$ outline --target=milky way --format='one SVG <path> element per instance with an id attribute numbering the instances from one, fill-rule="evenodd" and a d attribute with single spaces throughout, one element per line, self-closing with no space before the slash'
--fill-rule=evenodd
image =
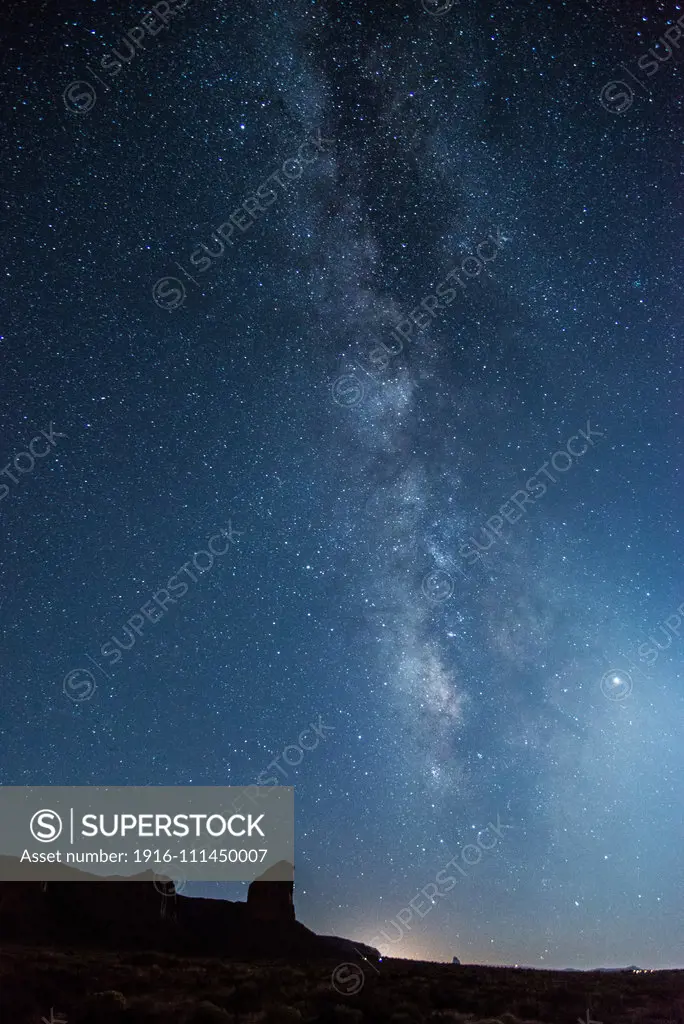
<path id="1" fill-rule="evenodd" d="M 138 49 L 123 44 L 143 14 L 76 1 L 32 15 L 6 7 L 6 265 L 3 324 L 2 618 L 4 705 L 0 779 L 5 785 L 243 785 L 269 777 L 295 787 L 297 914 L 311 928 L 376 943 L 387 955 L 540 966 L 677 965 L 681 943 L 682 611 L 680 504 L 680 167 L 681 75 L 677 63 L 638 64 L 678 15 L 663 5 L 617 13 L 604 3 L 547 6 L 401 0 L 376 10 L 361 2 L 263 4 L 245 11 L 189 2 Z M 112 665 L 100 650 L 221 531 L 230 529 L 238 540 L 179 595 Z M 454 884 L 418 912 L 400 914 L 451 861 Z M 281 755 L 311 723 L 325 722 L 318 745 L 290 766 Z M 188 892 L 244 897 L 244 887 L 188 884 Z M 86 669 L 98 682 L 91 700 L 73 700 Z M 27 446 L 57 430 L 45 456 Z"/>

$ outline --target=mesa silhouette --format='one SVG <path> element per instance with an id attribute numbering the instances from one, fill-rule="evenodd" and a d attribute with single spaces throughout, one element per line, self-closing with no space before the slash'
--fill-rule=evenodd
<path id="1" fill-rule="evenodd" d="M 64 880 L 65 866 L 60 867 L 62 881 L 0 881 L 0 943 L 14 943 L 58 949 L 75 947 L 118 950 L 155 950 L 184 955 L 214 955 L 245 960 L 286 956 L 311 959 L 346 957 L 355 950 L 371 959 L 379 959 L 380 953 L 368 945 L 333 936 L 320 936 L 296 920 L 293 896 L 294 881 L 273 881 L 272 874 L 294 876 L 292 865 L 280 862 L 250 884 L 246 903 L 217 899 L 190 897 L 175 893 L 172 882 L 165 885 L 161 877 L 149 871 L 134 876 L 134 880 L 122 880 L 122 876 L 97 876 L 75 869 L 68 869 L 74 880 Z M 10 861 L 16 864 L 17 858 L 0 857 L 0 870 Z M 43 876 L 50 878 L 47 866 Z"/>

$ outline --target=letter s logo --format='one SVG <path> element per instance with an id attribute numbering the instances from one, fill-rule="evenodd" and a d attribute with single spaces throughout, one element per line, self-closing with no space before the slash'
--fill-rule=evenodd
<path id="1" fill-rule="evenodd" d="M 44 842 L 51 842 L 58 838 L 62 831 L 62 822 L 60 816 L 56 812 L 49 809 L 43 809 L 36 812 L 32 817 L 30 823 L 30 830 L 32 835 L 37 841 Z"/>

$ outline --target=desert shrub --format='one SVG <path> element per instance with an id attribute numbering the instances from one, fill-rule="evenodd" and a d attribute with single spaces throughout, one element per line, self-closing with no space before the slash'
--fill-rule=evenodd
<path id="1" fill-rule="evenodd" d="M 83 1022 L 92 1022 L 98 1024 L 103 1021 L 114 1022 L 123 1020 L 124 1014 L 128 1007 L 128 1003 L 122 992 L 115 990 L 107 990 L 90 994 L 83 1001 L 79 1018 Z"/>
<path id="2" fill-rule="evenodd" d="M 337 1003 L 324 1006 L 317 1019 L 320 1024 L 362 1024 L 364 1015 L 361 1010 Z"/>
<path id="3" fill-rule="evenodd" d="M 401 995 L 407 1002 L 415 1004 L 421 1007 L 428 1007 L 430 1004 L 430 998 L 431 986 L 427 979 L 416 978 L 411 980 L 409 984 L 401 986 L 399 990 Z"/>
<path id="4" fill-rule="evenodd" d="M 427 1019 L 430 1024 L 466 1024 L 466 1022 L 472 1021 L 472 1017 L 466 1015 L 458 1011 L 452 1010 L 445 1009 L 432 1012 Z"/>
<path id="5" fill-rule="evenodd" d="M 517 1018 L 511 1013 L 512 1007 L 510 995 L 501 992 L 486 990 L 482 995 L 479 1002 L 480 1008 L 480 1012 L 490 1018 L 495 1018 L 502 1024 L 510 1024 L 510 1017 L 517 1021 Z M 504 1020 L 504 1015 L 507 1015 L 508 1020 Z"/>
<path id="6" fill-rule="evenodd" d="M 529 999 L 523 1000 L 516 1004 L 515 1011 L 518 1017 L 523 1019 L 530 1018 L 538 1018 L 543 1016 L 544 1010 L 542 1006 L 538 1000 L 533 1001 Z"/>
<path id="7" fill-rule="evenodd" d="M 29 1021 L 39 1021 L 41 1016 L 45 1011 L 45 1005 L 43 1000 L 38 1000 L 35 990 L 23 984 L 16 978 L 10 976 L 1 978 L 2 984 L 0 988 L 0 1019 L 4 1021 L 20 1022 Z"/>
<path id="8" fill-rule="evenodd" d="M 120 963 L 135 966 L 147 966 L 159 963 L 165 956 L 154 951 L 144 950 L 139 951 L 134 951 L 124 954 L 120 958 Z"/>
<path id="9" fill-rule="evenodd" d="M 291 1006 L 285 1005 L 279 1005 L 268 1008 L 265 1019 L 265 1024 L 299 1024 L 303 1021 L 302 1013 L 297 1009 Z"/>
<path id="10" fill-rule="evenodd" d="M 248 980 L 241 983 L 237 986 L 234 1001 L 234 1005 L 237 1012 L 244 1013 L 252 1011 L 258 1008 L 262 1004 L 262 999 L 259 987 L 254 980 Z"/>
<path id="11" fill-rule="evenodd" d="M 456 985 L 436 982 L 430 986 L 429 1002 L 435 1010 L 451 1010 L 457 1007 L 462 1010 L 461 1003 L 462 999 L 469 990 L 462 984 Z"/>
<path id="12" fill-rule="evenodd" d="M 300 968 L 288 966 L 284 966 L 280 968 L 280 976 L 288 981 L 297 982 L 305 982 L 307 977 L 306 972 Z"/>
<path id="13" fill-rule="evenodd" d="M 172 1016 L 175 1021 L 177 1017 L 176 1007 L 171 1007 L 167 1004 L 162 1003 L 152 995 L 145 996 L 128 999 L 129 1005 L 125 1017 L 126 1024 L 166 1024 Z"/>
<path id="14" fill-rule="evenodd" d="M 442 991 L 438 989 L 432 990 L 431 999 L 434 1010 L 454 1011 L 466 1016 L 484 1012 L 483 1000 L 484 995 L 482 990 L 462 988 L 456 991 Z"/>
<path id="15" fill-rule="evenodd" d="M 286 966 L 281 966 L 277 968 L 273 968 L 267 973 L 266 978 L 268 984 L 272 991 L 304 993 L 307 987 L 307 977 L 304 971 Z M 285 1003 L 289 1000 L 283 1000 Z"/>
<path id="16" fill-rule="evenodd" d="M 232 1024 L 234 1019 L 232 1014 L 211 1002 L 207 1001 L 202 1001 L 188 1007 L 185 1012 L 184 1017 L 185 1024 Z"/>
<path id="17" fill-rule="evenodd" d="M 244 964 L 240 963 L 241 964 L 236 964 L 231 967 L 233 979 L 237 981 L 245 981 L 253 978 L 254 974 L 254 969 Z"/>
<path id="18" fill-rule="evenodd" d="M 237 989 L 235 985 L 231 985 L 218 988 L 212 990 L 211 997 L 211 1002 L 226 1010 L 231 1010 L 235 1004 L 235 997 Z"/>
<path id="19" fill-rule="evenodd" d="M 329 1005 L 340 1005 L 338 1002 L 339 998 L 338 994 L 334 991 L 329 978 L 326 981 L 317 983 L 308 995 L 309 999 L 319 1008 L 323 1008 Z"/>
<path id="20" fill-rule="evenodd" d="M 421 1024 L 424 1019 L 424 1014 L 415 1003 L 406 1001 L 396 1004 L 393 1008 L 390 1018 L 390 1024 Z"/>

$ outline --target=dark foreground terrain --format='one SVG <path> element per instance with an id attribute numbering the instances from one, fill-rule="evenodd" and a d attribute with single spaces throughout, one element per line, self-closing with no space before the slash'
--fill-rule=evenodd
<path id="1" fill-rule="evenodd" d="M 600 1023 L 612 1024 L 684 1024 L 684 970 L 643 973 L 587 973 L 536 971 L 523 969 L 443 965 L 386 959 L 373 965 L 354 955 L 345 965 L 338 959 L 313 962 L 274 960 L 249 963 L 208 957 L 193 957 L 137 950 L 130 952 L 61 950 L 6 944 L 0 950 L 0 1021 L 4 1024 L 131 1024 L 146 1022 L 162 1024 L 292 1024 L 315 1021 L 324 1024 L 470 1024 L 499 1021 L 503 1024 L 536 1021 L 550 1024 Z"/>

